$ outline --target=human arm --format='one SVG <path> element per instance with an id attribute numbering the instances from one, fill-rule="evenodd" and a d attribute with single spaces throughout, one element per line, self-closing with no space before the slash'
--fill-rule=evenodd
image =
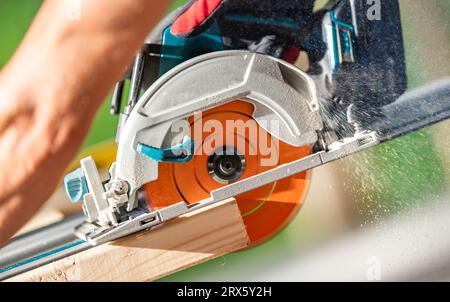
<path id="1" fill-rule="evenodd" d="M 96 112 L 114 83 L 125 72 L 137 50 L 150 30 L 154 26 L 170 3 L 169 0 L 148 1 L 144 0 L 102 0 L 80 1 L 81 11 L 80 20 L 70 20 L 67 16 L 67 2 L 58 0 L 46 0 L 41 8 L 26 36 L 13 57 L 0 73 L 0 246 L 4 244 L 37 210 L 48 198 L 55 188 L 68 164 L 78 151 L 89 129 Z"/>

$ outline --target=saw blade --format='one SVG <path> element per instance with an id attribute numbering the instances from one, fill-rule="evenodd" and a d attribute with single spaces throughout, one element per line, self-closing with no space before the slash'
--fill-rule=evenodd
<path id="1" fill-rule="evenodd" d="M 311 152 L 310 147 L 294 147 L 276 139 L 258 125 L 252 118 L 253 105 L 243 101 L 235 101 L 202 113 L 201 117 L 191 117 L 189 121 L 191 126 L 191 136 L 195 142 L 195 154 L 192 160 L 186 163 L 160 163 L 158 173 L 158 179 L 146 185 L 145 189 L 150 207 L 155 210 L 169 206 L 181 201 L 191 204 L 210 196 L 211 191 L 221 188 L 229 184 L 262 173 L 282 164 L 308 156 Z M 247 192 L 235 197 L 246 227 L 251 243 L 256 244 L 263 242 L 278 232 L 289 222 L 299 209 L 305 197 L 309 184 L 309 172 L 303 172 Z"/>

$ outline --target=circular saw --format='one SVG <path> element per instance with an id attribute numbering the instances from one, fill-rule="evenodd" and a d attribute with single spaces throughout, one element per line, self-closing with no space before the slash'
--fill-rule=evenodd
<path id="1" fill-rule="evenodd" d="M 239 50 L 211 52 L 188 60 L 165 73 L 154 82 L 128 113 L 122 114 L 118 140 L 117 160 L 111 167 L 108 181 L 102 180 L 91 157 L 81 160 L 81 168 L 67 175 L 65 179 L 66 190 L 73 201 L 83 200 L 83 207 L 87 221 L 76 229 L 76 235 L 93 244 L 99 244 L 142 229 L 150 228 L 181 215 L 229 198 L 236 200 L 246 226 L 251 243 L 258 244 L 268 239 L 286 225 L 299 209 L 306 195 L 309 183 L 309 169 L 303 165 L 316 164 L 316 160 L 308 161 L 322 125 L 314 83 L 307 74 L 285 61 L 263 54 Z M 298 108 L 297 112 L 291 113 L 290 108 Z M 298 166 L 289 166 L 297 162 Z"/>
<path id="2" fill-rule="evenodd" d="M 116 161 L 111 165 L 107 179 L 101 177 L 93 159 L 88 157 L 81 160 L 81 167 L 67 175 L 64 182 L 69 198 L 74 202 L 81 202 L 86 220 L 75 229 L 75 235 L 93 245 L 101 244 L 141 230 L 154 228 L 174 218 L 230 198 L 236 199 L 252 244 L 261 243 L 280 231 L 295 215 L 305 198 L 308 189 L 311 169 L 372 147 L 406 133 L 450 117 L 448 80 L 436 84 L 430 89 L 422 89 L 406 93 L 406 77 L 398 1 L 390 1 L 383 9 L 383 22 L 368 21 L 363 1 L 332 1 L 324 10 L 317 12 L 304 30 L 293 26 L 284 19 L 263 19 L 263 24 L 277 27 L 289 25 L 289 34 L 295 33 L 300 47 L 309 56 L 309 70 L 305 72 L 280 57 L 275 50 L 285 46 L 254 49 L 255 44 L 241 38 L 240 47 L 230 47 L 230 37 L 221 35 L 221 21 L 228 24 L 248 20 L 243 16 L 224 16 L 223 20 L 211 21 L 207 30 L 192 38 L 180 38 L 172 35 L 170 29 L 176 13 L 167 17 L 150 35 L 126 78 L 117 83 L 112 99 L 111 112 L 120 116 L 116 140 L 118 147 Z M 126 80 L 130 82 L 128 102 L 122 107 L 122 97 Z M 274 41 L 261 36 L 261 41 Z"/>

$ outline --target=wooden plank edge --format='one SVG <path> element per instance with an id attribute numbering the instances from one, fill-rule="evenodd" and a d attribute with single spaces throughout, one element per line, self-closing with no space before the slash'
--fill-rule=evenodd
<path id="1" fill-rule="evenodd" d="M 155 229 L 134 234 L 110 243 L 95 247 L 11 278 L 6 281 L 152 281 L 214 258 L 248 247 L 249 240 L 244 223 L 235 200 L 230 199 L 182 216 Z"/>

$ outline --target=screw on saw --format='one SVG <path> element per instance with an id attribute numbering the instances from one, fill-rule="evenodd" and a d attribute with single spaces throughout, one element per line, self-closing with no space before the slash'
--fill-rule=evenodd
<path id="1" fill-rule="evenodd" d="M 120 181 L 116 181 L 112 183 L 111 189 L 115 194 L 119 196 L 127 193 L 128 191 L 128 184 L 124 181 L 118 180 Z"/>

